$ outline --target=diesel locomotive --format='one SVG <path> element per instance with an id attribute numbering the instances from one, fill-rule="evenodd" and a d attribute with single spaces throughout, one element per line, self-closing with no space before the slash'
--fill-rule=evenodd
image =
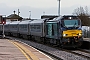
<path id="1" fill-rule="evenodd" d="M 57 44 L 64 47 L 80 47 L 81 46 L 83 42 L 82 33 L 81 24 L 81 20 L 76 16 L 72 16 L 69 15 L 65 16 L 57 17 L 52 20 L 48 20 L 46 23 L 46 37 L 47 39 L 45 40 L 48 40 L 48 37 L 50 41 L 48 42 L 52 43 Z"/>
<path id="2" fill-rule="evenodd" d="M 7 35 L 14 36 L 24 38 L 28 38 L 26 39 L 33 40 L 39 42 L 40 42 L 48 44 L 57 45 L 63 47 L 79 47 L 81 46 L 83 42 L 82 33 L 81 25 L 81 21 L 77 16 L 69 15 L 63 15 L 65 16 L 61 16 L 50 19 L 52 18 L 50 18 L 46 19 L 48 18 L 44 19 L 35 19 L 20 21 L 10 22 L 6 22 L 5 26 L 4 27 L 6 36 Z M 0 32 L 2 32 L 2 25 L 0 25 Z"/>

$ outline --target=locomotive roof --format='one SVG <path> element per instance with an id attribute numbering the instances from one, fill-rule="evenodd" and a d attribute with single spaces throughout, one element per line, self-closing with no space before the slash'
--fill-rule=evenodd
<path id="1" fill-rule="evenodd" d="M 57 17 L 56 17 L 51 20 L 47 20 L 47 22 L 59 22 L 59 21 L 61 18 L 61 16 Z"/>
<path id="2" fill-rule="evenodd" d="M 44 19 L 36 19 L 38 20 L 34 20 L 30 22 L 30 24 L 37 23 L 44 23 L 42 22 L 46 20 Z"/>
<path id="3" fill-rule="evenodd" d="M 70 20 L 74 19 L 78 19 L 78 20 L 80 19 L 76 16 L 70 15 L 66 15 L 62 16 L 56 17 L 54 19 L 48 20 L 46 21 L 53 22 L 57 22 L 61 20 L 70 19 Z"/>

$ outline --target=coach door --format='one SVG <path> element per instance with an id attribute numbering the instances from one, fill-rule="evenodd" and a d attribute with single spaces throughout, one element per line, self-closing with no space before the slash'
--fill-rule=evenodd
<path id="1" fill-rule="evenodd" d="M 47 31 L 47 36 L 50 37 L 52 36 L 52 24 L 48 23 L 46 27 Z"/>
<path id="2" fill-rule="evenodd" d="M 47 23 L 46 29 L 47 33 L 46 35 L 50 38 L 55 38 L 56 35 L 57 37 L 57 23 Z"/>

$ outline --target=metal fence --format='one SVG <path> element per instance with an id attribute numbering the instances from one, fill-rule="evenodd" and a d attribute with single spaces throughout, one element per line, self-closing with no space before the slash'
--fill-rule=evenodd
<path id="1" fill-rule="evenodd" d="M 83 36 L 85 38 L 90 38 L 90 26 L 82 26 Z"/>

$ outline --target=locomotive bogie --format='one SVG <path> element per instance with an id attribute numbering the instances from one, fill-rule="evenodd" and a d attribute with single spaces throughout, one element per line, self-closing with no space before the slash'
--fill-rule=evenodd
<path id="1" fill-rule="evenodd" d="M 77 38 L 79 37 L 72 37 L 68 38 L 62 38 L 62 45 L 65 47 L 72 47 L 70 46 L 79 47 L 81 46 L 83 42 L 83 38 L 81 37 Z"/>

